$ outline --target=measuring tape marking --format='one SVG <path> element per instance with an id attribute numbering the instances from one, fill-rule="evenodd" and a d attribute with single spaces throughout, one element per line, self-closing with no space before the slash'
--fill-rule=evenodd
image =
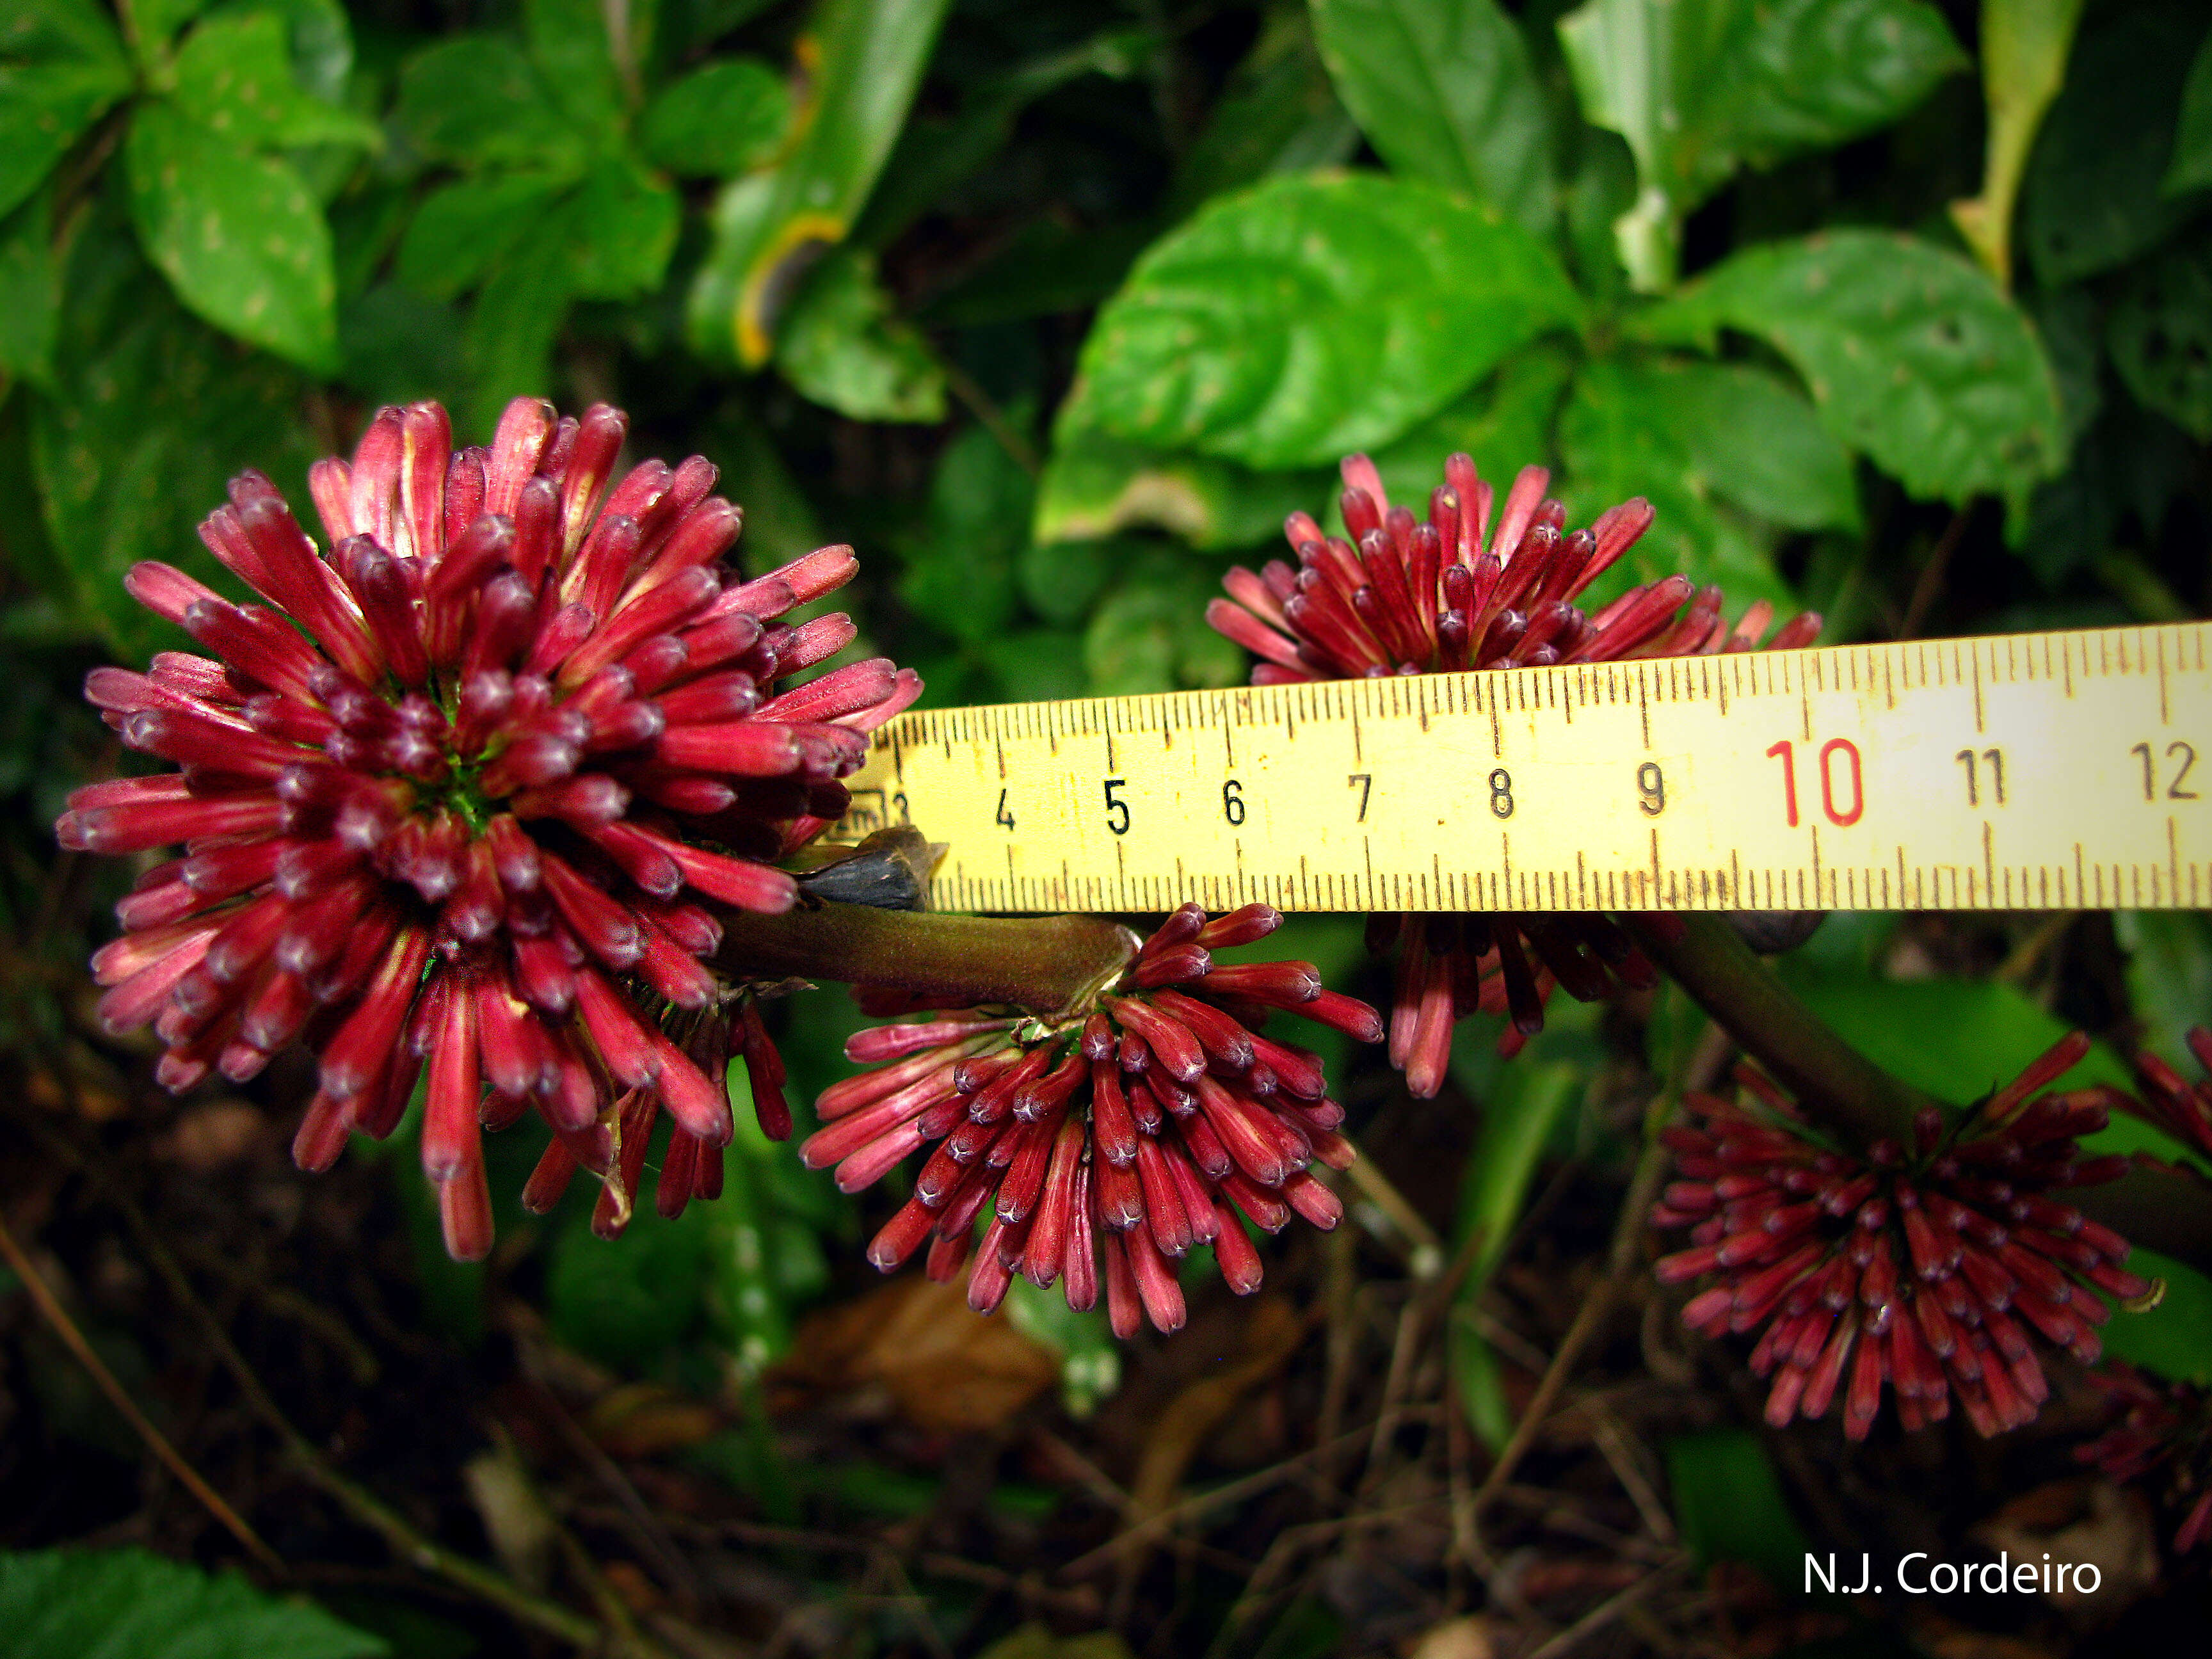
<path id="1" fill-rule="evenodd" d="M 1193 897 L 1217 909 L 1257 899 L 1289 909 L 1976 908 L 2200 906 L 2212 901 L 2212 827 L 2195 757 L 2212 739 L 2212 627 L 2202 623 L 1257 687 L 908 713 L 876 733 L 839 840 L 905 820 L 951 847 L 932 891 L 942 908 L 1161 910 Z"/>

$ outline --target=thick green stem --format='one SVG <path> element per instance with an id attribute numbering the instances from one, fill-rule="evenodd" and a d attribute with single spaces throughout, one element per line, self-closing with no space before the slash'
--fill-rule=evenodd
<path id="1" fill-rule="evenodd" d="M 773 916 L 725 912 L 723 942 L 714 964 L 726 973 L 752 977 L 787 976 L 899 987 L 919 995 L 958 998 L 971 1004 L 1006 1003 L 1042 1012 L 1056 1012 L 1116 976 L 1129 963 L 1139 942 L 1127 928 L 1097 918 L 1074 915 L 1006 919 L 882 909 L 860 905 L 829 903 Z"/>
<path id="2" fill-rule="evenodd" d="M 1741 940 L 1723 915 L 1687 912 L 1680 934 L 1627 916 L 1644 951 L 1819 1121 L 1865 1146 L 1886 1138 L 1910 1146 L 1912 1115 L 1929 1099 L 1874 1063 L 1836 1034 L 1791 994 Z M 2187 1172 L 2140 1164 L 2116 1181 L 2067 1195 L 2085 1212 L 2137 1243 L 2212 1273 L 2212 1185 Z"/>

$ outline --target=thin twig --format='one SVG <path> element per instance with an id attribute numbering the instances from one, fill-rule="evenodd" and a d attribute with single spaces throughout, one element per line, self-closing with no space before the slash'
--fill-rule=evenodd
<path id="1" fill-rule="evenodd" d="M 198 1473 L 139 1407 L 97 1353 L 19 1244 L 3 1219 L 0 1219 L 0 1249 L 42 1316 L 157 1459 L 264 1569 L 281 1574 L 285 1564 L 240 1514 Z"/>
<path id="2" fill-rule="evenodd" d="M 1680 1562 L 1653 1571 L 1611 1597 L 1532 1652 L 1527 1659 L 1560 1659 L 1593 1634 L 1644 1601 L 1682 1570 Z"/>
<path id="3" fill-rule="evenodd" d="M 1919 574 L 1897 636 L 1900 641 L 1915 638 L 1940 592 L 1948 567 L 1967 526 L 1972 505 L 1956 509 Z"/>

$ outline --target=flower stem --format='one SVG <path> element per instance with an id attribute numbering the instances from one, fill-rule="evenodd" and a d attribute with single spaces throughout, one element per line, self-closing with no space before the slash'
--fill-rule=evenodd
<path id="1" fill-rule="evenodd" d="M 1844 1041 L 1789 991 L 1717 913 L 1682 914 L 1680 934 L 1670 938 L 1632 915 L 1627 918 L 1644 949 L 1816 1119 L 1866 1146 L 1886 1138 L 1911 1146 L 1912 1114 L 1930 1098 L 1894 1077 Z M 2137 1243 L 2212 1273 L 2212 1184 L 2185 1170 L 2142 1162 L 2111 1182 L 2069 1194 L 2080 1210 Z"/>
<path id="2" fill-rule="evenodd" d="M 724 939 L 715 962 L 723 970 L 755 977 L 774 975 L 897 987 L 921 996 L 957 998 L 972 1004 L 1007 1003 L 1042 1012 L 1057 1012 L 1114 978 L 1127 966 L 1140 941 L 1127 927 L 1097 918 L 1074 915 L 1006 919 L 881 909 L 862 905 L 828 903 L 772 916 L 732 911 L 723 914 Z"/>

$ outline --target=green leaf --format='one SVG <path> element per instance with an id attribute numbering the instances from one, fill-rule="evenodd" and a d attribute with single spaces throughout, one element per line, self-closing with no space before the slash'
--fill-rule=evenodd
<path id="1" fill-rule="evenodd" d="M 794 387 L 809 398 L 857 420 L 935 422 L 945 416 L 945 385 L 943 371 L 918 331 L 897 315 L 877 279 L 873 254 L 841 248 L 822 260 L 790 308 L 776 344 L 776 365 Z"/>
<path id="2" fill-rule="evenodd" d="M 1091 540 L 1136 527 L 1162 528 L 1202 549 L 1244 548 L 1263 543 L 1279 532 L 1291 510 L 1312 511 L 1328 496 L 1331 474 L 1321 471 L 1261 472 L 1207 456 L 1160 451 L 1086 428 L 1073 428 L 1064 418 L 1039 482 L 1033 535 L 1039 544 Z"/>
<path id="3" fill-rule="evenodd" d="M 509 164 L 574 176 L 580 172 L 586 150 L 583 137 L 554 104 L 550 91 L 527 57 L 509 40 L 493 34 L 462 34 L 429 47 L 410 60 L 402 71 L 394 125 L 430 159 L 462 165 Z"/>
<path id="4" fill-rule="evenodd" d="M 1847 230 L 1749 249 L 1728 259 L 1674 300 L 1632 323 L 1648 337 L 1711 342 L 1723 324 L 1765 338 L 1801 373 L 1830 432 L 1899 478 L 1912 495 L 1961 503 L 1984 491 L 2021 503 L 2034 483 L 2062 466 L 2062 420 L 2054 375 L 2027 319 L 1978 266 L 1917 239 L 1877 232 Z"/>
<path id="5" fill-rule="evenodd" d="M 1777 1590 L 1796 1589 L 1812 1544 L 1788 1508 L 1779 1481 L 1762 1440 L 1749 1429 L 1722 1428 L 1671 1437 L 1663 1446 L 1674 1516 L 1692 1558 L 1702 1569 L 1721 1561 L 1737 1561 L 1756 1568 Z"/>
<path id="6" fill-rule="evenodd" d="M 650 15 L 650 7 L 608 6 L 600 0 L 522 0 L 525 29 L 530 54 L 551 91 L 559 112 L 592 134 L 610 137 L 620 132 L 626 106 L 625 82 L 634 88 L 638 73 L 639 27 Z M 617 17 L 625 20 L 629 31 L 619 46 L 611 33 Z M 628 62 L 617 62 L 617 50 L 624 53 Z"/>
<path id="7" fill-rule="evenodd" d="M 101 1552 L 68 1550 L 0 1553 L 0 1631 L 6 1631 L 9 1659 L 95 1659 L 95 1656 L 129 1656 L 129 1659 L 371 1659 L 391 1651 L 381 1639 L 344 1624 L 307 1601 L 272 1598 L 231 1572 L 215 1577 L 136 1548 Z"/>
<path id="8" fill-rule="evenodd" d="M 1121 1377 L 1121 1346 L 1113 1335 L 1103 1308 L 1079 1312 L 1068 1306 L 1064 1294 L 1056 1287 L 1042 1291 L 1018 1274 L 1006 1304 L 1007 1314 L 1018 1329 L 1055 1352 L 1060 1361 L 1060 1397 L 1070 1416 L 1079 1420 L 1089 1418 L 1118 1387 Z M 1066 1651 L 1072 1643 L 1049 1651 Z"/>
<path id="9" fill-rule="evenodd" d="M 248 465 L 264 469 L 297 502 L 305 502 L 305 470 L 317 453 L 305 409 L 307 383 L 272 358 L 243 352 L 182 312 L 157 276 L 143 263 L 126 231 L 101 215 L 79 233 L 71 250 L 52 395 L 34 399 L 33 454 L 44 515 L 67 580 L 54 595 L 71 617 L 104 639 L 122 661 L 143 662 L 154 650 L 181 647 L 183 636 L 127 597 L 120 579 L 134 562 L 154 556 L 175 563 L 228 592 L 235 589 L 193 533 L 198 521 L 223 501 L 225 481 Z"/>
<path id="10" fill-rule="evenodd" d="M 908 552 L 898 591 L 906 605 L 955 639 L 980 644 L 1003 632 L 1012 623 L 1018 597 L 1015 578 L 1016 559 L 1027 538 L 1032 490 L 1030 481 L 988 430 L 969 425 L 945 448 L 937 467 L 924 538 Z"/>
<path id="11" fill-rule="evenodd" d="M 641 1188 L 636 1213 L 620 1237 L 603 1240 L 590 1227 L 592 1204 L 598 1189 L 579 1191 L 551 1244 L 545 1280 L 546 1316 L 556 1336 L 578 1352 L 633 1374 L 649 1370 L 665 1351 L 692 1334 L 702 1322 L 705 1286 L 715 1245 L 714 1211 L 725 1200 L 691 1206 L 673 1223 L 653 1212 L 649 1182 Z"/>
<path id="12" fill-rule="evenodd" d="M 679 176 L 725 177 L 761 166 L 773 156 L 791 122 L 792 100 L 785 82 L 761 61 L 748 58 L 729 58 L 713 61 L 664 89 L 647 109 L 639 131 L 641 147 L 650 160 Z"/>
<path id="13" fill-rule="evenodd" d="M 2163 193 L 2190 57 L 2206 31 L 2203 7 L 2181 0 L 2114 16 L 2083 32 L 2075 45 L 2064 86 L 2048 113 L 2029 162 L 2021 212 L 2021 238 L 2039 283 L 2054 287 L 2119 266 L 2158 244 L 2204 203 L 2202 199 L 2179 200 Z"/>
<path id="14" fill-rule="evenodd" d="M 301 147 L 325 143 L 373 148 L 382 142 L 378 128 L 355 112 L 308 94 L 295 79 L 286 24 L 276 13 L 256 11 L 213 16 L 196 27 L 176 56 L 172 97 L 176 109 L 209 130 L 247 149 Z"/>
<path id="15" fill-rule="evenodd" d="M 2170 195 L 2212 185 L 2212 35 L 2208 35 L 2194 58 L 2185 88 L 2170 166 L 2161 188 Z"/>
<path id="16" fill-rule="evenodd" d="M 285 161 L 252 154 L 189 118 L 164 100 L 149 100 L 135 113 L 125 150 L 132 216 L 146 252 L 189 307 L 223 331 L 319 373 L 336 368 L 335 280 L 330 231 L 319 207 L 296 171 Z"/>
<path id="17" fill-rule="evenodd" d="M 478 285 L 532 226 L 541 221 L 572 181 L 559 176 L 516 172 L 497 172 L 459 178 L 428 196 L 409 222 L 397 252 L 394 271 L 401 283 L 432 298 L 453 299 Z"/>
<path id="18" fill-rule="evenodd" d="M 757 192 L 734 185 L 714 216 L 715 239 L 695 283 L 689 307 L 690 331 L 701 350 L 755 368 L 769 360 L 787 307 L 813 262 L 848 234 L 904 124 L 950 0 L 821 0 L 809 37 L 820 53 L 812 70 L 813 102 L 801 115 L 804 131 L 780 166 L 760 179 Z"/>
<path id="19" fill-rule="evenodd" d="M 313 96 L 331 105 L 344 103 L 355 58 L 351 27 L 341 0 L 218 0 L 210 11 L 216 17 L 269 12 L 283 23 L 293 73 L 299 84 Z"/>
<path id="20" fill-rule="evenodd" d="M 61 299 L 59 273 L 53 250 L 50 192 L 40 192 L 0 219 L 0 377 L 22 377 L 45 386 L 50 384 Z"/>
<path id="21" fill-rule="evenodd" d="M 2164 1294 L 2156 1307 L 2143 1314 L 2118 1313 L 2100 1333 L 2107 1352 L 2167 1378 L 2212 1388 L 2212 1279 L 2185 1264 L 2138 1246 L 2127 1259 L 2127 1269 L 2142 1276 L 2165 1281 Z"/>
<path id="22" fill-rule="evenodd" d="M 1204 623 L 1205 603 L 1218 590 L 1211 569 L 1164 552 L 1154 559 L 1135 561 L 1123 572 L 1123 583 L 1097 607 L 1083 640 L 1083 661 L 1091 680 L 1091 696 L 1117 696 L 1234 684 L 1243 678 L 1246 662 L 1242 651 Z"/>
<path id="23" fill-rule="evenodd" d="M 1304 8 L 1281 7 L 1267 12 L 1259 38 L 1231 76 L 1198 136 L 1179 163 L 1160 215 L 1166 222 L 1178 222 L 1206 201 L 1273 175 L 1339 167 L 1349 161 L 1359 145 L 1360 131 L 1335 94 Z"/>
<path id="24" fill-rule="evenodd" d="M 1490 378 L 1371 456 L 1392 500 L 1421 512 L 1443 478 L 1443 463 L 1451 454 L 1463 452 L 1473 457 L 1481 475 L 1497 484 L 1501 495 L 1523 465 L 1547 464 L 1553 453 L 1553 426 L 1573 368 L 1573 355 L 1555 343 L 1544 342 L 1513 356 Z M 1334 492 L 1325 483 L 1319 494 L 1324 499 Z"/>
<path id="25" fill-rule="evenodd" d="M 658 289 L 675 245 L 680 211 L 675 191 L 627 157 L 611 157 L 595 164 L 562 212 L 569 228 L 568 257 L 574 262 L 569 280 L 578 297 L 605 300 L 630 299 Z"/>
<path id="26" fill-rule="evenodd" d="M 1656 291 L 1673 285 L 1682 220 L 1745 164 L 1765 167 L 1791 153 L 1833 145 L 1897 119 L 1965 62 L 1939 11 L 1918 0 L 1589 0 L 1558 26 L 1584 118 L 1623 136 L 1636 156 L 1641 188 L 1636 206 L 1615 225 L 1622 260 L 1638 287 Z"/>
<path id="27" fill-rule="evenodd" d="M 373 406 L 401 405 L 422 398 L 434 398 L 452 405 L 459 402 L 460 368 L 465 354 L 461 320 L 451 307 L 393 282 L 374 286 L 341 309 L 339 328 L 344 362 L 340 376 Z"/>
<path id="28" fill-rule="evenodd" d="M 2212 440 L 2212 231 L 2198 231 L 2129 271 L 2107 315 L 2106 343 L 2120 376 L 2138 401 L 2175 422 L 2201 441 Z"/>
<path id="29" fill-rule="evenodd" d="M 0 217 L 9 214 L 34 191 L 52 167 L 106 109 L 131 88 L 131 70 L 111 21 L 92 0 L 15 0 L 0 17 Z"/>
<path id="30" fill-rule="evenodd" d="M 2061 88 L 2083 0 L 1983 0 L 1979 35 L 1982 79 L 1988 112 L 1987 155 L 1982 191 L 1977 198 L 1952 204 L 1954 222 L 1981 264 L 2002 283 L 2009 285 L 2014 209 L 2032 145 L 2051 102 Z"/>
<path id="31" fill-rule="evenodd" d="M 1733 610 L 1759 598 L 1795 605 L 1771 560 L 1771 539 L 1720 507 L 1720 477 L 1742 441 L 1724 439 L 1718 457 L 1698 455 L 1685 424 L 1718 407 L 1740 374 L 1780 406 L 1787 390 L 1757 372 L 1677 360 L 1638 360 L 1611 357 L 1591 361 L 1577 374 L 1559 421 L 1559 448 L 1569 477 L 1562 493 L 1575 523 L 1586 523 L 1614 503 L 1640 494 L 1657 509 L 1654 524 L 1593 592 L 1595 600 L 1680 570 L 1701 584 L 1717 581 L 1726 590 Z M 1801 404 L 1802 415 L 1816 441 L 1825 438 Z"/>
<path id="32" fill-rule="evenodd" d="M 1398 173 L 1419 177 L 1503 209 L 1511 218 L 1540 234 L 1549 230 L 1556 210 L 1550 121 L 1519 27 L 1490 0 L 1314 0 L 1312 13 L 1318 46 L 1339 94 L 1375 147 Z"/>
<path id="33" fill-rule="evenodd" d="M 523 395 L 544 396 L 551 381 L 550 354 L 575 297 L 568 258 L 571 222 L 566 213 L 551 213 L 532 227 L 483 283 L 471 314 L 467 330 L 467 356 L 474 386 L 465 428 L 479 441 L 489 438 L 500 411 L 512 398 Z"/>
<path id="34" fill-rule="evenodd" d="M 2212 1024 L 2212 919 L 2196 912 L 2123 911 L 2114 913 L 2113 922 L 2121 943 L 2128 951 L 2127 981 L 2132 1013 L 2143 1027 L 2143 1046 L 2189 1075 L 2196 1075 L 2197 1064 L 2185 1046 L 2185 1035 L 2191 1027 Z"/>
<path id="35" fill-rule="evenodd" d="M 1475 206 L 1426 183 L 1361 174 L 1281 178 L 1214 203 L 1152 247 L 1100 315 L 1085 344 L 1066 419 L 1160 449 L 1194 448 L 1263 469 L 1314 465 L 1397 436 L 1538 334 L 1580 321 L 1582 303 L 1547 246 L 1493 209 Z"/>

